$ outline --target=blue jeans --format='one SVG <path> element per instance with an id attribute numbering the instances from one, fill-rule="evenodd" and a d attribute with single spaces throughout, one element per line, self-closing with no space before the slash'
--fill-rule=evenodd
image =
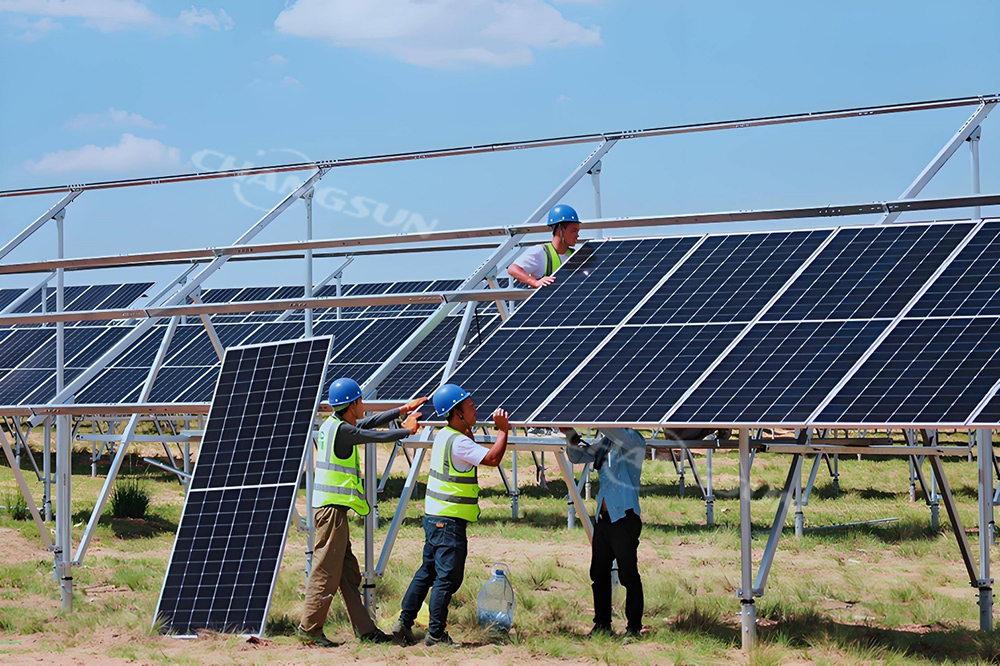
<path id="1" fill-rule="evenodd" d="M 435 516 L 425 516 L 423 520 L 425 539 L 422 564 L 414 576 L 403 598 L 400 621 L 404 626 L 411 627 L 429 590 L 433 587 L 429 605 L 429 633 L 438 638 L 446 631 L 448 607 L 453 594 L 458 590 L 464 580 L 464 569 L 467 553 L 466 520 Z"/>

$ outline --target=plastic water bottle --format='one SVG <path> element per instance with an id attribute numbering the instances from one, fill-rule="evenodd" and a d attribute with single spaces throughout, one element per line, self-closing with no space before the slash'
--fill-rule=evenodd
<path id="1" fill-rule="evenodd" d="M 504 563 L 495 563 L 492 568 L 493 574 L 482 587 L 477 597 L 477 618 L 480 626 L 487 630 L 499 633 L 508 633 L 512 627 L 515 602 L 513 589 L 509 581 L 509 566 Z"/>

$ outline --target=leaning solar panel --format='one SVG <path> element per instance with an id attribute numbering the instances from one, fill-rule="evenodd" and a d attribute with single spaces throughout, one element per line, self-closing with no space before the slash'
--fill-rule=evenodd
<path id="1" fill-rule="evenodd" d="M 156 614 L 163 631 L 190 637 L 202 629 L 224 632 L 259 635 L 263 632 L 287 534 L 307 446 L 310 442 L 331 343 L 330 338 L 312 338 L 303 340 L 228 349 L 225 356 L 158 604 Z"/>

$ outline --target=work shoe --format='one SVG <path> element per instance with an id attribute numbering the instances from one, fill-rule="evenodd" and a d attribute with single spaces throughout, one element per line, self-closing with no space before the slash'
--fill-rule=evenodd
<path id="1" fill-rule="evenodd" d="M 440 637 L 435 637 L 428 632 L 424 639 L 424 646 L 444 645 L 452 647 L 461 647 L 460 643 L 454 641 L 446 631 Z"/>
<path id="2" fill-rule="evenodd" d="M 317 635 L 308 634 L 300 629 L 296 629 L 296 635 L 303 645 L 327 648 L 334 648 L 339 646 L 340 644 L 330 640 L 325 635 L 321 633 Z"/>
<path id="3" fill-rule="evenodd" d="M 626 645 L 634 643 L 642 640 L 641 630 L 636 630 L 630 628 L 626 630 L 623 642 Z"/>
<path id="4" fill-rule="evenodd" d="M 588 636 L 592 638 L 599 637 L 615 637 L 616 635 L 611 625 L 595 624 Z"/>
<path id="5" fill-rule="evenodd" d="M 373 632 L 360 636 L 360 640 L 363 642 L 378 644 L 387 644 L 395 642 L 393 636 L 390 635 L 376 628 Z"/>
<path id="6" fill-rule="evenodd" d="M 392 631 L 392 635 L 396 642 L 401 646 L 410 646 L 414 645 L 418 642 L 417 639 L 413 633 L 411 627 L 403 625 L 401 622 L 397 622 Z"/>

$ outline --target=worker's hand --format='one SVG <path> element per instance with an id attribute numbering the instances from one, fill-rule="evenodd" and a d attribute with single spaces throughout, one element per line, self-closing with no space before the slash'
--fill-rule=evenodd
<path id="1" fill-rule="evenodd" d="M 407 403 L 400 408 L 400 415 L 405 416 L 421 406 L 428 401 L 428 397 L 424 396 L 415 399 Z"/>
<path id="2" fill-rule="evenodd" d="M 534 286 L 537 288 L 546 287 L 552 285 L 555 281 L 555 276 L 546 276 L 535 280 Z"/>
<path id="3" fill-rule="evenodd" d="M 420 427 L 418 422 L 422 415 L 420 412 L 413 412 L 402 422 L 402 428 L 409 430 L 411 435 L 415 435 Z"/>
<path id="4" fill-rule="evenodd" d="M 504 410 L 499 408 L 493 412 L 492 416 L 494 424 L 499 431 L 508 432 L 510 428 L 509 419 L 509 414 Z"/>

